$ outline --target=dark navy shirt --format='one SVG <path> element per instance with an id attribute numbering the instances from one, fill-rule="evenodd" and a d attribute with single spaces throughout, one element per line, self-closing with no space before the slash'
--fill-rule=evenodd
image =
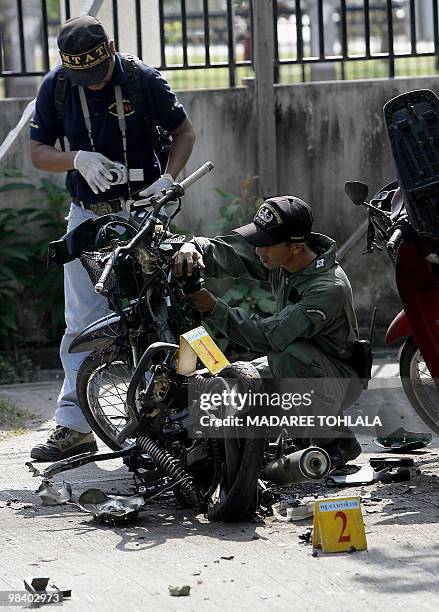
<path id="1" fill-rule="evenodd" d="M 114 71 L 110 82 L 103 89 L 96 91 L 84 88 L 90 114 L 95 150 L 113 161 L 124 163 L 122 138 L 118 121 L 114 89 L 114 85 L 121 85 L 126 119 L 128 164 L 130 169 L 143 169 L 144 180 L 130 183 L 131 191 L 136 192 L 148 186 L 160 176 L 162 170 L 153 149 L 150 134 L 143 117 L 136 112 L 123 88 L 128 79 L 123 70 L 119 54 L 116 54 Z M 186 113 L 168 84 L 158 71 L 140 62 L 138 66 L 140 84 L 143 91 L 149 90 L 145 100 L 150 114 L 158 125 L 171 132 L 180 126 L 186 117 Z M 54 102 L 56 75 L 61 65 L 48 73 L 42 82 L 36 101 L 35 112 L 30 124 L 30 139 L 53 146 L 58 138 L 58 120 Z M 64 134 L 69 143 L 70 150 L 93 150 L 87 131 L 80 102 L 78 87 L 67 80 L 61 120 Z M 119 197 L 128 197 L 128 185 L 117 185 L 104 192 L 94 194 L 78 171 L 72 170 L 67 173 L 66 185 L 71 195 L 86 203 L 90 203 L 108 200 Z"/>

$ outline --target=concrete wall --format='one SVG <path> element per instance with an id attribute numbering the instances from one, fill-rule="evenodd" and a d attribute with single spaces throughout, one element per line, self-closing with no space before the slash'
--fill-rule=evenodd
<path id="1" fill-rule="evenodd" d="M 439 77 L 429 78 L 317 83 L 289 86 L 276 86 L 276 111 L 278 150 L 279 184 L 278 194 L 288 193 L 300 196 L 312 205 L 316 219 L 315 230 L 335 237 L 340 246 L 366 218 L 366 211 L 353 206 L 343 191 L 346 180 L 361 180 L 369 184 L 371 193 L 395 177 L 382 118 L 382 107 L 387 100 L 404 91 L 422 88 L 437 89 Z M 222 202 L 215 191 L 216 186 L 238 194 L 243 178 L 257 175 L 257 161 L 255 135 L 255 105 L 251 87 L 219 90 L 185 91 L 178 94 L 195 126 L 198 136 L 196 145 L 185 175 L 210 158 L 215 164 L 215 170 L 192 188 L 185 198 L 178 225 L 190 229 L 195 233 L 205 233 L 206 221 L 214 219 Z M 361 257 L 365 242 L 361 241 L 348 255 L 344 266 L 352 281 L 361 325 L 364 329 L 368 324 L 372 305 L 379 305 L 378 326 L 382 328 L 391 320 L 399 307 L 391 265 L 383 252 Z M 24 104 L 23 100 L 2 100 L 0 104 L 0 135 L 12 127 Z M 22 146 L 12 157 L 11 162 L 32 172 L 33 178 L 41 176 L 40 172 L 31 170 L 26 148 Z"/>
<path id="2" fill-rule="evenodd" d="M 301 196 L 313 206 L 316 231 L 333 236 L 341 246 L 367 217 L 366 209 L 354 206 L 344 193 L 344 182 L 350 180 L 361 180 L 369 185 L 371 194 L 396 177 L 382 117 L 382 107 L 387 100 L 405 91 L 424 88 L 438 90 L 439 77 L 409 79 L 314 83 L 290 86 L 276 86 L 276 122 L 277 126 L 279 193 Z M 197 92 L 181 92 L 180 97 L 190 113 L 198 132 L 198 140 L 188 170 L 207 159 L 212 159 L 216 165 L 215 171 L 191 190 L 191 195 L 186 198 L 186 213 L 180 220 L 191 220 L 189 227 L 201 232 L 206 220 L 215 216 L 219 201 L 214 191 L 216 185 L 238 194 L 242 177 L 257 175 L 254 104 L 251 90 L 238 89 Z M 343 265 L 352 282 L 359 321 L 363 332 L 369 327 L 373 306 L 378 306 L 376 341 L 381 345 L 383 332 L 400 308 L 392 266 L 385 253 L 362 254 L 365 248 L 365 237 L 349 252 Z"/>

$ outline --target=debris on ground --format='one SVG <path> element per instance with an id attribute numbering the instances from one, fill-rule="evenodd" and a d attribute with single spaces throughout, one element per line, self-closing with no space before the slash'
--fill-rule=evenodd
<path id="1" fill-rule="evenodd" d="M 221 556 L 220 558 L 224 560 L 232 560 L 234 559 L 234 555 L 230 555 L 228 556 Z"/>
<path id="2" fill-rule="evenodd" d="M 27 466 L 33 477 L 42 477 L 42 473 L 35 467 L 34 463 L 29 461 L 25 463 L 25 466 Z"/>
<path id="3" fill-rule="evenodd" d="M 296 499 L 290 502 L 283 501 L 273 504 L 272 508 L 274 519 L 285 522 L 304 520 L 313 516 L 314 509 L 315 497 L 305 497 L 301 499 Z"/>
<path id="4" fill-rule="evenodd" d="M 41 498 L 43 505 L 62 505 L 72 500 L 72 488 L 69 482 L 63 480 L 60 489 L 55 489 L 52 483 L 46 480 L 42 482 L 36 492 Z"/>
<path id="5" fill-rule="evenodd" d="M 171 596 L 179 597 L 182 596 L 189 596 L 190 594 L 191 587 L 189 585 L 177 586 L 170 585 L 168 588 Z"/>
<path id="6" fill-rule="evenodd" d="M 411 432 L 407 431 L 402 428 L 398 428 L 398 429 L 384 437 L 379 437 L 374 440 L 374 443 L 378 446 L 392 452 L 401 453 L 405 453 L 424 448 L 431 444 L 432 440 L 432 434 L 420 432 Z"/>
<path id="7" fill-rule="evenodd" d="M 128 520 L 134 518 L 140 510 L 145 504 L 144 498 L 140 496 L 130 496 L 108 495 L 99 489 L 88 489 L 79 496 L 78 503 L 79 507 L 88 513 L 92 514 L 95 519 L 107 522 L 114 522 L 120 520 Z"/>
<path id="8" fill-rule="evenodd" d="M 369 464 L 365 464 L 356 473 L 346 473 L 342 470 L 333 472 L 328 476 L 325 482 L 327 486 L 334 487 L 349 487 L 361 485 L 370 485 L 378 482 L 389 483 L 404 482 L 410 480 L 413 473 L 420 474 L 420 470 L 415 470 L 414 466 L 414 462 L 412 458 L 385 457 L 371 458 Z"/>
<path id="9" fill-rule="evenodd" d="M 9 507 L 14 510 L 21 510 L 26 509 L 33 508 L 33 504 L 32 503 L 24 502 L 16 498 L 11 498 L 13 499 L 8 499 L 5 503 L 5 507 Z"/>
<path id="10" fill-rule="evenodd" d="M 298 535 L 298 536 L 302 543 L 310 544 L 311 542 L 312 537 L 313 529 L 312 527 L 309 527 L 306 531 Z"/>
<path id="11" fill-rule="evenodd" d="M 34 601 L 36 606 L 53 603 L 56 604 L 62 603 L 64 599 L 71 597 L 71 589 L 64 588 L 60 588 L 54 583 L 49 583 L 50 578 L 46 577 L 29 577 L 24 579 L 24 586 L 27 591 L 37 597 L 39 598 Z"/>

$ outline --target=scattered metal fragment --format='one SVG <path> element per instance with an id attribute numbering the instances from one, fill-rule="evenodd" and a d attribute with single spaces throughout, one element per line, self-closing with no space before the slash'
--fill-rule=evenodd
<path id="1" fill-rule="evenodd" d="M 62 505 L 72 500 L 72 488 L 69 482 L 63 480 L 60 489 L 55 489 L 52 483 L 46 480 L 44 480 L 36 492 L 41 498 L 43 505 Z"/>
<path id="2" fill-rule="evenodd" d="M 384 469 L 385 467 L 390 468 L 410 468 L 414 467 L 414 459 L 411 457 L 391 457 L 381 456 L 379 457 L 371 457 L 369 461 L 370 465 L 376 470 Z"/>
<path id="3" fill-rule="evenodd" d="M 108 495 L 98 489 L 89 489 L 81 494 L 78 500 L 78 504 L 84 511 L 93 515 L 95 519 L 107 522 L 114 522 L 120 520 L 126 520 L 134 518 L 142 507 L 146 504 L 142 496 L 129 496 Z"/>
<path id="4" fill-rule="evenodd" d="M 234 555 L 230 555 L 228 556 L 221 556 L 220 558 L 224 560 L 232 560 L 234 559 Z"/>
<path id="5" fill-rule="evenodd" d="M 292 504 L 286 501 L 282 501 L 272 505 L 273 515 L 275 519 L 283 522 L 298 521 L 304 520 L 313 516 L 315 497 L 303 497 L 305 498 L 295 500 Z"/>
<path id="6" fill-rule="evenodd" d="M 384 437 L 379 437 L 373 441 L 375 444 L 392 452 L 399 452 L 404 453 L 427 447 L 432 441 L 432 434 L 420 432 L 411 432 L 407 431 L 402 428 L 399 428 Z"/>
<path id="7" fill-rule="evenodd" d="M 333 472 L 326 478 L 325 482 L 327 486 L 340 486 L 338 487 L 365 485 L 372 484 L 378 482 L 388 483 L 395 482 L 404 482 L 410 480 L 414 469 L 414 463 L 412 458 L 405 459 L 395 458 L 383 458 L 371 458 L 370 463 L 362 466 L 362 468 L 355 473 L 349 474 Z M 421 473 L 417 469 L 416 474 Z"/>
<path id="8" fill-rule="evenodd" d="M 309 544 L 311 543 L 313 528 L 311 527 L 310 526 L 307 530 L 298 536 L 300 540 L 301 540 L 305 543 Z"/>
<path id="9" fill-rule="evenodd" d="M 189 596 L 190 594 L 191 587 L 189 585 L 177 586 L 170 585 L 168 588 L 171 596 L 179 597 L 182 596 Z"/>
<path id="10" fill-rule="evenodd" d="M 42 475 L 42 473 L 37 469 L 33 463 L 29 461 L 24 464 L 29 468 L 29 472 L 31 472 L 33 477 L 41 477 Z"/>
<path id="11" fill-rule="evenodd" d="M 28 577 L 24 579 L 24 586 L 27 591 L 35 595 L 44 595 L 48 596 L 47 601 L 39 601 L 37 605 L 42 605 L 45 603 L 61 603 L 65 599 L 71 597 L 71 589 L 64 588 L 60 588 L 54 583 L 49 584 L 49 577 Z M 58 601 L 54 599 L 49 599 L 50 595 L 59 595 L 60 599 Z"/>

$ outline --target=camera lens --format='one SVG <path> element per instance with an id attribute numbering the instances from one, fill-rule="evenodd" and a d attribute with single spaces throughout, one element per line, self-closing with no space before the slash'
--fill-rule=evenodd
<path id="1" fill-rule="evenodd" d="M 110 183 L 117 183 L 119 180 L 119 172 L 115 169 L 114 168 L 109 170 L 111 177 L 109 180 Z"/>

